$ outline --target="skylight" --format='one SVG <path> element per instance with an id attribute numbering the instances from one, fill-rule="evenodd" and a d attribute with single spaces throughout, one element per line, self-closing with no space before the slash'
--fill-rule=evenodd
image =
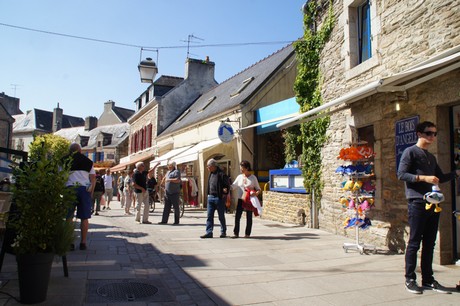
<path id="1" fill-rule="evenodd" d="M 243 81 L 241 87 L 234 93 L 230 94 L 231 99 L 232 98 L 240 94 L 254 79 L 254 77 L 251 77 Z"/>
<path id="2" fill-rule="evenodd" d="M 216 98 L 216 96 L 212 96 L 214 97 L 209 98 L 207 103 L 199 110 L 196 112 L 201 112 L 205 110 Z"/>
<path id="3" fill-rule="evenodd" d="M 177 121 L 180 122 L 190 111 L 190 109 L 187 109 L 178 119 Z"/>

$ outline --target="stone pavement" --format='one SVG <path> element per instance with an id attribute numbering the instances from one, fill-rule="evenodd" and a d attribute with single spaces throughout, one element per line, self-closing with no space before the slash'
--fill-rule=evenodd
<path id="1" fill-rule="evenodd" d="M 216 213 L 214 239 L 199 239 L 205 231 L 206 211 L 187 208 L 179 226 L 157 224 L 160 220 L 162 209 L 158 203 L 155 211 L 150 216 L 151 225 L 135 223 L 133 216 L 125 216 L 117 201 L 111 203 L 112 210 L 103 212 L 90 220 L 90 231 L 87 251 L 72 251 L 68 255 L 69 278 L 63 276 L 62 264 L 58 257 L 53 266 L 47 300 L 40 305 L 355 305 L 460 305 L 460 292 L 455 291 L 455 285 L 460 281 L 460 266 L 434 266 L 435 275 L 439 282 L 452 289 L 452 294 L 444 294 L 428 291 L 421 295 L 414 295 L 406 292 L 403 284 L 404 256 L 380 250 L 375 253 L 361 255 L 354 251 L 343 252 L 343 243 L 353 241 L 324 231 L 254 218 L 252 238 L 219 239 L 220 231 Z M 7 253 L 0 277 L 2 284 L 0 299 L 1 305 L 20 305 L 14 298 L 19 297 L 15 258 Z M 228 235 L 232 234 L 234 215 L 227 213 Z M 243 215 L 241 229 L 245 229 L 245 216 Z"/>

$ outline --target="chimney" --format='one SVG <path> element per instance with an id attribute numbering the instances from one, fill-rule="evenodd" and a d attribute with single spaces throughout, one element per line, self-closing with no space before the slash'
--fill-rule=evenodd
<path id="1" fill-rule="evenodd" d="M 210 61 L 208 56 L 205 60 L 201 60 L 189 58 L 186 59 L 185 79 L 194 80 L 199 80 L 200 82 L 205 81 L 205 83 L 210 82 L 215 84 L 214 72 L 215 70 L 215 63 Z"/>
<path id="2" fill-rule="evenodd" d="M 115 102 L 111 100 L 108 100 L 108 101 L 104 103 L 104 112 L 105 112 L 109 111 L 113 109 L 115 105 Z"/>
<path id="3" fill-rule="evenodd" d="M 89 131 L 97 127 L 98 120 L 97 118 L 92 116 L 89 116 L 85 118 L 85 131 Z"/>
<path id="4" fill-rule="evenodd" d="M 59 109 L 59 102 L 53 112 L 53 122 L 52 131 L 55 132 L 61 129 L 62 127 L 63 111 L 60 107 Z"/>

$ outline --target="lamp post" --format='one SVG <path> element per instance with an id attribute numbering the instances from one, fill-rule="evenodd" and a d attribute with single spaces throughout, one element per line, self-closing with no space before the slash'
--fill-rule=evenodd
<path id="1" fill-rule="evenodd" d="M 139 71 L 142 84 L 143 83 L 153 83 L 153 81 L 155 77 L 158 72 L 158 69 L 156 63 L 149 57 L 144 60 L 142 60 L 138 66 Z"/>

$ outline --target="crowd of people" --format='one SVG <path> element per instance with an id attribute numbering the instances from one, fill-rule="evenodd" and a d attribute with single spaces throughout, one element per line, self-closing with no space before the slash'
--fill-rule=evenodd
<path id="1" fill-rule="evenodd" d="M 85 166 L 84 171 L 76 171 L 72 168 L 68 186 L 85 186 L 85 191 L 77 189 L 78 198 L 75 207 L 77 211 L 76 217 L 81 219 L 81 237 L 80 250 L 86 250 L 86 238 L 91 215 L 100 215 L 101 210 L 110 210 L 110 204 L 113 199 L 115 186 L 117 190 L 117 196 L 121 206 L 124 210 L 125 215 L 135 215 L 135 222 L 142 224 L 153 224 L 149 219 L 150 207 L 149 198 L 158 191 L 159 187 L 164 189 L 163 195 L 164 205 L 161 221 L 157 223 L 163 225 L 168 224 L 169 216 L 172 210 L 174 211 L 174 220 L 172 225 L 180 225 L 180 211 L 179 207 L 181 188 L 181 173 L 175 162 L 167 162 L 168 172 L 162 177 L 159 186 L 155 177 L 156 166 L 146 171 L 144 162 L 135 163 L 135 169 L 128 172 L 122 171 L 117 179 L 111 174 L 110 169 L 106 169 L 102 174 L 100 170 L 95 171 L 92 162 L 85 156 L 81 154 L 81 150 L 78 144 L 71 144 L 70 152 L 76 156 L 75 160 Z M 214 214 L 217 209 L 220 223 L 220 238 L 227 238 L 227 230 L 225 212 L 227 211 L 226 200 L 232 189 L 236 190 L 238 200 L 236 208 L 235 221 L 232 238 L 239 238 L 240 220 L 246 210 L 246 220 L 245 239 L 251 236 L 253 214 L 259 215 L 261 211 L 260 203 L 257 198 L 261 190 L 256 176 L 250 173 L 252 167 L 248 161 L 241 161 L 240 166 L 241 174 L 232 182 L 228 176 L 220 168 L 216 160 L 211 159 L 206 163 L 209 174 L 206 191 L 207 201 L 207 209 L 206 232 L 200 238 L 213 238 Z M 69 215 L 69 219 L 76 215 L 73 210 Z"/>

